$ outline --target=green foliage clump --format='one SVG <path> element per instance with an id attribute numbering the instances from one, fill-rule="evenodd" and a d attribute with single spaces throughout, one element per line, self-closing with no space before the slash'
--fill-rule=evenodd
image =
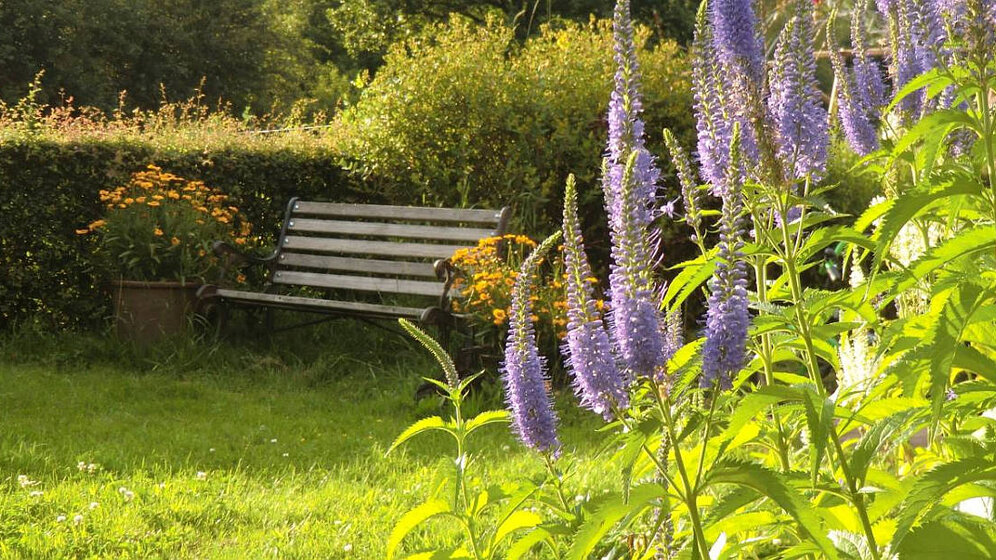
<path id="1" fill-rule="evenodd" d="M 257 243 L 266 245 L 277 232 L 285 205 L 292 196 L 323 200 L 384 202 L 374 194 L 362 190 L 338 164 L 333 148 L 312 135 L 250 135 L 224 119 L 213 117 L 185 124 L 158 114 L 144 114 L 134 120 L 118 119 L 99 121 L 76 117 L 53 123 L 51 116 L 34 121 L 0 122 L 0 268 L 0 325 L 6 328 L 34 319 L 50 326 L 68 327 L 99 324 L 108 314 L 108 298 L 101 296 L 109 273 L 94 259 L 95 239 L 75 232 L 102 218 L 106 210 L 99 193 L 126 183 L 131 174 L 153 163 L 174 174 L 205 183 L 224 192 L 254 229 Z"/>
<path id="2" fill-rule="evenodd" d="M 516 217 L 530 233 L 548 229 L 557 221 L 563 180 L 571 171 L 586 170 L 577 180 L 588 189 L 583 205 L 593 216 L 602 205 L 595 188 L 606 135 L 605 115 L 614 71 L 609 21 L 544 26 L 538 36 L 516 44 L 513 28 L 493 20 L 481 26 L 455 17 L 448 24 L 435 26 L 426 33 L 392 47 L 384 66 L 361 94 L 360 101 L 337 117 L 336 146 L 391 199 L 449 205 L 480 204 L 489 205 L 514 204 Z M 692 130 L 686 60 L 678 45 L 668 41 L 639 50 L 645 81 L 647 130 L 657 134 L 666 126 L 687 139 Z M 638 41 L 644 45 L 650 33 L 643 28 Z"/>

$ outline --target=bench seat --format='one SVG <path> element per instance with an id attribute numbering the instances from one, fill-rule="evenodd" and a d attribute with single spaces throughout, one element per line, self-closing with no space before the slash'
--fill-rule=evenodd
<path id="1" fill-rule="evenodd" d="M 254 265 L 265 266 L 268 271 L 266 284 L 259 292 L 207 284 L 198 291 L 199 306 L 204 309 L 214 306 L 234 306 L 307 312 L 335 316 L 369 319 L 390 319 L 405 318 L 443 327 L 451 323 L 450 298 L 459 293 L 453 285 L 454 271 L 448 260 L 455 250 L 474 246 L 480 239 L 505 233 L 510 210 L 434 208 L 299 201 L 290 199 L 275 249 L 264 257 L 247 255 L 238 248 L 222 242 L 215 242 L 214 251 L 224 265 L 222 277 L 231 266 Z M 399 294 L 402 304 L 394 304 L 381 298 L 385 294 Z"/>

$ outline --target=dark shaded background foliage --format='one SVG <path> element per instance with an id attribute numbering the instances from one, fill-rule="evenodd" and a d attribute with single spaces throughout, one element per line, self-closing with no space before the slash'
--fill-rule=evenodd
<path id="1" fill-rule="evenodd" d="M 536 31 L 541 23 L 558 20 L 587 21 L 590 15 L 605 17 L 611 15 L 612 3 L 598 0 L 210 0 L 2 0 L 0 6 L 0 98 L 11 104 L 40 69 L 47 73 L 40 101 L 53 104 L 63 96 L 73 96 L 78 104 L 110 110 L 118 106 L 120 92 L 126 91 L 126 106 L 147 109 L 157 106 L 164 94 L 184 98 L 204 80 L 203 92 L 211 103 L 230 102 L 235 113 L 287 112 L 294 104 L 306 106 L 308 110 L 330 112 L 353 95 L 352 80 L 361 73 L 376 73 L 391 43 L 420 34 L 425 26 L 447 20 L 452 12 L 481 21 L 493 15 L 514 26 L 520 39 Z M 636 18 L 654 30 L 656 36 L 688 40 L 695 3 L 690 0 L 634 0 Z"/>

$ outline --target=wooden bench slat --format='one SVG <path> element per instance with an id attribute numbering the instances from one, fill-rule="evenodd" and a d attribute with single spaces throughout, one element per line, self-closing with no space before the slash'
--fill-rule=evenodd
<path id="1" fill-rule="evenodd" d="M 333 270 L 404 276 L 415 276 L 426 277 L 435 279 L 436 275 L 433 265 L 425 262 L 397 261 L 342 257 L 298 253 L 282 252 L 278 259 L 278 267 L 296 267 L 326 270 Z"/>
<path id="2" fill-rule="evenodd" d="M 432 296 L 438 297 L 442 295 L 444 285 L 440 282 L 432 282 L 413 280 L 403 280 L 392 278 L 368 277 L 293 271 L 275 271 L 270 281 L 277 284 L 369 291 Z"/>
<path id="3" fill-rule="evenodd" d="M 403 220 L 412 220 L 498 224 L 501 217 L 501 210 L 436 208 L 381 205 L 311 202 L 301 201 L 294 204 L 293 213 L 297 215 L 301 214 L 331 216 L 398 219 Z"/>
<path id="4" fill-rule="evenodd" d="M 291 309 L 305 310 L 312 309 L 328 311 L 340 311 L 351 314 L 384 316 L 385 317 L 406 317 L 418 320 L 425 309 L 360 302 L 351 302 L 262 293 L 220 289 L 215 292 L 215 296 L 223 300 L 235 303 L 256 303 Z"/>
<path id="5" fill-rule="evenodd" d="M 294 236 L 287 235 L 283 241 L 282 250 L 303 250 L 330 253 L 364 254 L 388 256 L 432 258 L 448 258 L 458 249 L 469 247 L 466 245 L 453 245 L 357 240 Z"/>
<path id="6" fill-rule="evenodd" d="M 495 230 L 475 228 L 469 228 L 374 222 L 361 222 L 300 218 L 293 218 L 288 224 L 288 231 L 379 236 L 454 241 L 476 242 L 480 239 L 491 236 Z"/>

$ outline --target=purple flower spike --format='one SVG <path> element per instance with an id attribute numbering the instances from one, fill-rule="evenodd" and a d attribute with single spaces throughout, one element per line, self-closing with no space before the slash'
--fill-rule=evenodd
<path id="1" fill-rule="evenodd" d="M 747 336 L 750 320 L 748 307 L 746 263 L 741 252 L 742 240 L 741 215 L 743 211 L 742 193 L 739 166 L 739 133 L 736 129 L 731 147 L 729 178 L 723 194 L 722 216 L 720 225 L 719 262 L 714 276 L 710 283 L 710 294 L 706 319 L 705 340 L 702 352 L 702 375 L 699 386 L 708 387 L 717 384 L 722 388 L 730 388 L 732 377 L 745 365 Z"/>
<path id="2" fill-rule="evenodd" d="M 851 147 L 857 154 L 864 156 L 878 149 L 879 145 L 878 133 L 876 125 L 879 119 L 879 106 L 870 104 L 869 97 L 861 94 L 852 76 L 839 53 L 836 49 L 830 48 L 830 56 L 838 84 L 838 112 L 845 137 Z M 833 36 L 832 21 L 828 25 L 828 38 Z"/>
<path id="3" fill-rule="evenodd" d="M 868 55 L 867 50 L 868 40 L 865 19 L 867 8 L 868 0 L 864 0 L 856 8 L 852 16 L 851 29 L 852 44 L 855 54 L 853 65 L 854 69 L 856 93 L 866 108 L 876 110 L 886 105 L 885 86 L 881 70 L 877 62 Z"/>
<path id="4" fill-rule="evenodd" d="M 584 244 L 577 212 L 577 193 L 573 175 L 568 178 L 565 197 L 563 226 L 564 246 L 564 264 L 567 277 L 566 287 L 567 315 L 568 320 L 566 341 L 562 347 L 562 351 L 573 374 L 575 391 L 582 405 L 609 420 L 613 417 L 613 409 L 625 409 L 629 402 L 627 389 L 633 379 L 619 369 L 612 351 L 611 342 L 593 298 L 591 283 L 587 280 L 593 275 L 584 250 Z"/>
<path id="5" fill-rule="evenodd" d="M 779 158 L 788 177 L 799 179 L 809 176 L 819 179 L 825 169 L 829 139 L 827 113 L 822 107 L 821 96 L 816 82 L 815 61 L 812 50 L 811 4 L 806 0 L 796 2 L 796 12 L 783 29 L 776 46 L 774 67 L 770 79 L 769 111 L 773 121 Z"/>
<path id="6" fill-rule="evenodd" d="M 649 375 L 663 365 L 659 310 L 653 296 L 653 269 L 656 259 L 656 234 L 651 228 L 657 212 L 655 207 L 657 186 L 660 173 L 650 152 L 645 148 L 643 124 L 639 116 L 642 109 L 639 91 L 639 70 L 637 65 L 628 0 L 619 0 L 616 6 L 613 24 L 617 69 L 609 110 L 609 132 L 608 151 L 603 168 L 603 180 L 612 244 L 612 264 L 610 278 L 612 334 L 624 364 L 632 375 Z"/>
<path id="7" fill-rule="evenodd" d="M 730 120 L 725 113 L 723 98 L 720 94 L 720 84 L 724 82 L 722 68 L 718 65 L 712 30 L 707 21 L 704 2 L 698 14 L 692 47 L 692 86 L 694 94 L 694 111 L 697 123 L 697 150 L 703 180 L 711 184 L 715 193 L 722 182 L 726 171 L 729 144 L 732 127 Z"/>
<path id="8" fill-rule="evenodd" d="M 545 361 L 540 355 L 537 346 L 532 316 L 532 304 L 530 300 L 533 278 L 543 257 L 559 238 L 559 232 L 542 242 L 523 263 L 513 291 L 509 315 L 509 328 L 502 371 L 507 403 L 511 412 L 513 430 L 526 446 L 540 452 L 559 453 L 560 445 L 556 429 L 557 419 L 551 400 L 546 388 Z"/>
<path id="9" fill-rule="evenodd" d="M 762 84 L 764 71 L 763 41 L 758 32 L 758 22 L 752 6 L 753 0 L 712 0 L 710 16 L 714 32 L 715 45 L 722 62 L 727 68 L 736 68 L 755 84 Z"/>

